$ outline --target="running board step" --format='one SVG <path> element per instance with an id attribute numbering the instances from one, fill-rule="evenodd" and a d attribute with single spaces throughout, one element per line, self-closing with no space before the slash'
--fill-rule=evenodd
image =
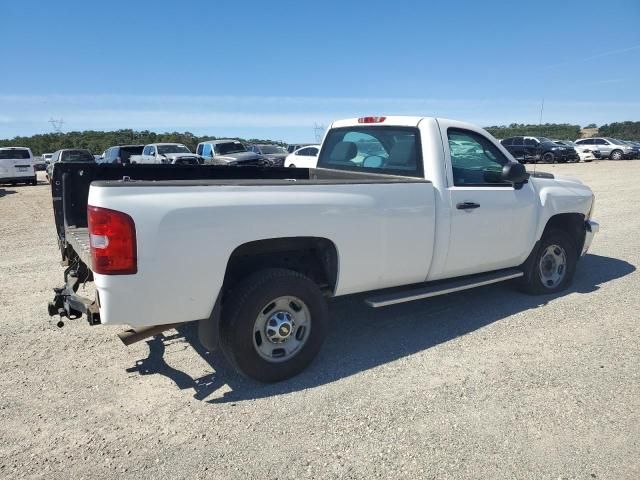
<path id="1" fill-rule="evenodd" d="M 462 278 L 433 282 L 422 287 L 378 295 L 365 300 L 365 303 L 374 308 L 382 307 L 395 304 L 413 301 L 446 294 L 513 279 L 524 276 L 524 274 L 521 270 L 513 268 L 501 270 L 488 273 L 473 275 Z"/>

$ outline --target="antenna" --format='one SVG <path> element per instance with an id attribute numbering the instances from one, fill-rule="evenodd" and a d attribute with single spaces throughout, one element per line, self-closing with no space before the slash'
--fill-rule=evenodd
<path id="1" fill-rule="evenodd" d="M 539 120 L 539 125 L 543 124 L 542 123 L 542 119 L 544 107 L 544 98 L 542 98 L 540 113 Z"/>
<path id="2" fill-rule="evenodd" d="M 327 128 L 323 125 L 316 122 L 314 122 L 314 128 L 313 126 L 316 143 L 319 144 L 322 140 L 322 138 L 326 129 Z"/>
<path id="3" fill-rule="evenodd" d="M 49 122 L 52 126 L 54 130 L 54 132 L 59 134 L 62 133 L 62 127 L 64 123 L 64 121 L 62 118 L 58 119 L 50 118 Z"/>

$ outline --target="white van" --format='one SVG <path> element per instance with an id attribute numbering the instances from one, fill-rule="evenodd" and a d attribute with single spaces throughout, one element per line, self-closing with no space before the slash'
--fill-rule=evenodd
<path id="1" fill-rule="evenodd" d="M 18 183 L 37 185 L 37 179 L 32 151 L 28 148 L 22 147 L 0 147 L 0 184 L 7 183 L 14 185 Z"/>

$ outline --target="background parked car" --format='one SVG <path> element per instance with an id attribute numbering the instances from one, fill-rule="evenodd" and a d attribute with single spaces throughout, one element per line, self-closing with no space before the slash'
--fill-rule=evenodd
<path id="1" fill-rule="evenodd" d="M 305 143 L 307 144 L 289 144 L 286 149 L 289 154 L 290 154 L 299 149 L 307 146 L 311 146 L 313 144 L 309 143 Z"/>
<path id="2" fill-rule="evenodd" d="M 284 165 L 285 167 L 310 168 L 315 168 L 317 163 L 319 150 L 320 150 L 320 145 L 310 145 L 301 148 L 288 155 L 285 160 Z"/>
<path id="3" fill-rule="evenodd" d="M 43 171 L 45 171 L 47 166 L 51 159 L 53 154 L 51 153 L 43 153 L 41 157 L 41 161 L 36 163 L 36 170 Z"/>
<path id="4" fill-rule="evenodd" d="M 578 154 L 578 158 L 573 161 L 577 162 L 581 161 L 589 162 L 595 159 L 599 159 L 601 154 L 597 149 L 587 147 L 583 146 L 582 147 L 575 145 L 573 141 L 567 140 L 553 140 L 554 143 L 561 146 L 567 146 L 573 148 L 576 152 Z"/>
<path id="5" fill-rule="evenodd" d="M 626 158 L 632 158 L 634 155 L 634 151 L 632 147 L 618 140 L 606 137 L 595 137 L 593 138 L 575 140 L 575 144 L 579 146 L 586 146 L 588 145 L 598 149 L 601 153 L 603 157 L 615 160 L 620 160 Z"/>
<path id="6" fill-rule="evenodd" d="M 640 144 L 637 143 L 632 141 L 625 141 L 623 140 L 624 143 L 630 146 L 633 150 L 634 155 L 633 156 L 634 159 L 640 158 Z"/>
<path id="7" fill-rule="evenodd" d="M 25 147 L 2 147 L 0 150 L 0 183 L 9 183 L 13 185 L 20 183 L 35 185 L 37 184 L 37 178 L 34 164 L 33 155 L 30 149 Z"/>
<path id="8" fill-rule="evenodd" d="M 131 155 L 129 159 L 130 163 L 153 164 L 199 164 L 203 163 L 202 158 L 198 155 L 192 153 L 184 144 L 176 143 L 156 143 L 143 146 L 144 147 L 141 155 Z"/>
<path id="9" fill-rule="evenodd" d="M 56 163 L 61 162 L 86 162 L 95 163 L 94 155 L 89 151 L 85 149 L 62 149 L 57 151 L 53 154 L 50 162 L 47 167 L 46 174 L 47 181 L 51 181 L 53 169 Z"/>
<path id="10" fill-rule="evenodd" d="M 580 158 L 573 147 L 557 145 L 551 140 L 545 137 L 522 136 L 508 137 L 500 142 L 520 163 L 535 163 L 539 162 L 552 163 L 574 161 Z"/>
<path id="11" fill-rule="evenodd" d="M 98 159 L 98 163 L 126 164 L 130 164 L 130 157 L 133 155 L 141 155 L 144 147 L 144 145 L 124 145 L 120 146 L 113 146 L 107 149 Z"/>
<path id="12" fill-rule="evenodd" d="M 268 159 L 272 164 L 274 166 L 280 167 L 284 165 L 284 162 L 287 155 L 287 150 L 280 146 L 271 144 L 253 144 L 248 147 L 249 150 L 260 155 L 264 158 Z"/>
<path id="13" fill-rule="evenodd" d="M 270 162 L 264 159 L 258 154 L 254 152 L 248 151 L 244 144 L 237 140 L 231 139 L 220 139 L 218 140 L 209 140 L 199 143 L 196 150 L 196 154 L 202 157 L 205 163 L 220 165 L 227 165 L 246 166 L 250 165 L 265 166 L 270 165 Z"/>

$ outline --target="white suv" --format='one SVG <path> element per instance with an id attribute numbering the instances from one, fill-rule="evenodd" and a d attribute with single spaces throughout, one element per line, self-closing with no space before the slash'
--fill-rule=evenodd
<path id="1" fill-rule="evenodd" d="M 603 158 L 608 158 L 613 160 L 617 160 L 633 158 L 635 155 L 634 148 L 616 139 L 605 137 L 594 137 L 596 138 L 579 139 L 574 142 L 578 146 L 582 147 L 585 146 L 590 146 L 600 151 Z"/>
<path id="2" fill-rule="evenodd" d="M 13 185 L 19 183 L 23 183 L 33 185 L 37 185 L 37 179 L 32 152 L 29 148 L 21 147 L 2 147 L 0 150 L 0 183 L 9 183 Z"/>

